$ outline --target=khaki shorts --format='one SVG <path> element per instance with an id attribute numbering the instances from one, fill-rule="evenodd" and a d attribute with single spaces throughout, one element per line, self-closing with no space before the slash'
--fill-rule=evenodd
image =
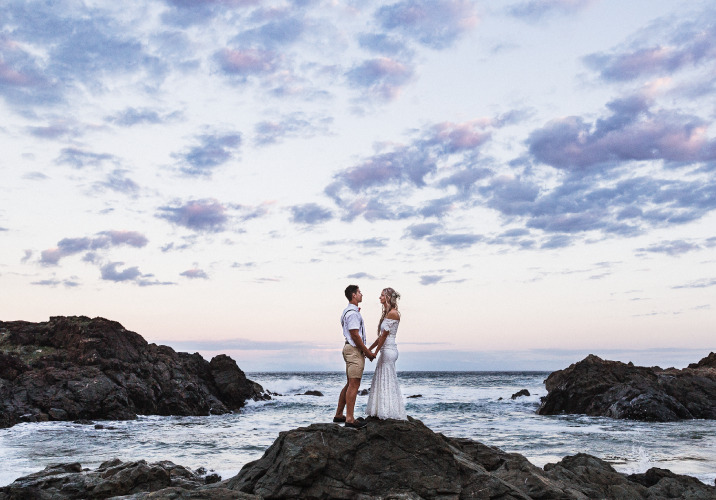
<path id="1" fill-rule="evenodd" d="M 365 357 L 362 351 L 358 348 L 346 343 L 343 349 L 343 355 L 346 365 L 346 373 L 348 378 L 354 378 L 361 379 L 364 370 L 365 362 Z"/>

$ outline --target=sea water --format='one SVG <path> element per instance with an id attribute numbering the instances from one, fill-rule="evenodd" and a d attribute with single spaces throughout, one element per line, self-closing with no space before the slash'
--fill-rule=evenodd
<path id="1" fill-rule="evenodd" d="M 549 373 L 523 372 L 400 372 L 399 377 L 408 415 L 420 420 L 435 431 L 449 436 L 470 438 L 509 452 L 521 453 L 537 466 L 557 462 L 565 456 L 583 452 L 602 458 L 624 473 L 644 472 L 651 467 L 667 468 L 676 473 L 694 476 L 711 485 L 716 478 L 716 421 L 692 420 L 668 423 L 648 423 L 578 415 L 562 416 L 541 416 L 536 414 L 541 396 L 547 395 L 543 382 Z M 104 429 L 68 422 L 23 423 L 0 431 L 0 486 L 54 463 L 80 462 L 83 467 L 95 468 L 102 462 L 116 457 L 124 461 L 144 459 L 149 462 L 167 460 L 196 469 L 201 466 L 218 473 L 225 479 L 237 474 L 243 465 L 259 458 L 278 436 L 279 432 L 320 422 L 330 422 L 335 411 L 338 395 L 345 382 L 344 373 L 249 373 L 249 377 L 270 391 L 280 394 L 269 401 L 251 402 L 239 413 L 204 417 L 171 417 L 143 416 L 131 421 L 97 421 Z M 356 415 L 363 415 L 368 396 L 358 396 Z M 511 395 L 526 388 L 531 395 L 511 400 Z M 362 388 L 370 387 L 371 373 L 365 373 Z M 309 390 L 321 391 L 325 396 L 300 395 Z"/>

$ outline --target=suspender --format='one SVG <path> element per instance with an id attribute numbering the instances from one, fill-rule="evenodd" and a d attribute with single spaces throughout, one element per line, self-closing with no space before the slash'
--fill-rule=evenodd
<path id="1" fill-rule="evenodd" d="M 345 320 L 348 313 L 353 312 L 359 312 L 354 309 L 347 309 L 349 310 L 345 311 L 341 319 L 341 323 L 342 327 L 345 327 Z M 359 315 L 360 319 L 360 328 L 361 338 L 365 343 L 364 326 L 362 316 Z"/>

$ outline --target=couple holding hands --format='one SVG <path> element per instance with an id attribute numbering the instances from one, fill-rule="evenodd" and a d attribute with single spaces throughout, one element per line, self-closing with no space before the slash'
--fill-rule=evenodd
<path id="1" fill-rule="evenodd" d="M 358 306 L 362 301 L 363 296 L 358 286 L 350 284 L 345 290 L 345 295 L 349 302 L 341 317 L 341 323 L 345 340 L 343 355 L 346 366 L 347 382 L 340 394 L 334 422 L 345 422 L 345 427 L 360 428 L 367 424 L 363 419 L 354 417 L 354 408 L 365 364 L 365 357 L 373 361 L 380 353 L 373 377 L 366 411 L 368 415 L 383 419 L 407 419 L 405 408 L 397 377 L 395 363 L 398 358 L 396 337 L 400 316 L 397 305 L 400 295 L 392 288 L 383 289 L 379 298 L 382 308 L 382 315 L 379 322 L 377 339 L 368 348 L 363 320 Z"/>

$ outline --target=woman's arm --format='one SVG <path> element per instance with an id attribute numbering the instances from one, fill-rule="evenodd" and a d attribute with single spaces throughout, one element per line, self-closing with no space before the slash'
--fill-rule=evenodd
<path id="1" fill-rule="evenodd" d="M 376 352 L 375 350 L 376 356 L 380 350 L 385 342 L 390 332 L 387 330 L 383 330 L 381 334 L 375 342 L 374 345 L 377 345 Z"/>

